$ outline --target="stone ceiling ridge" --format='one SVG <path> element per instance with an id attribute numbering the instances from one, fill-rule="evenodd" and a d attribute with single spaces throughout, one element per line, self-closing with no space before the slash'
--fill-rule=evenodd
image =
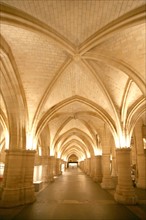
<path id="1" fill-rule="evenodd" d="M 76 152 L 79 156 L 79 148 L 82 144 L 96 147 L 96 135 L 102 136 L 105 126 L 109 128 L 115 139 L 120 143 L 120 138 L 125 130 L 131 135 L 135 124 L 138 119 L 143 116 L 145 98 L 146 94 L 145 89 L 145 60 L 146 56 L 145 41 L 146 31 L 145 26 L 146 22 L 146 4 L 145 0 L 89 0 L 76 0 L 72 1 L 64 0 L 1 0 L 1 42 L 2 86 L 3 97 L 2 104 L 2 112 L 5 119 L 13 124 L 17 113 L 23 114 L 22 121 L 18 116 L 15 133 L 20 132 L 26 120 L 26 137 L 33 131 L 35 136 L 39 139 L 47 133 L 46 142 L 56 149 L 63 145 L 62 151 L 66 156 Z M 14 97 L 10 101 L 10 95 Z M 70 136 L 75 137 L 70 140 Z M 95 150 L 90 148 L 90 152 Z M 24 115 L 24 112 L 29 114 Z"/>

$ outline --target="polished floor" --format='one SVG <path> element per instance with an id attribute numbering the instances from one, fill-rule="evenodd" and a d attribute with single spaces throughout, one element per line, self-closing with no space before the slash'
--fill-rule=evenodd
<path id="1" fill-rule="evenodd" d="M 100 185 L 92 181 L 90 177 L 86 175 L 78 168 L 68 168 L 62 175 L 55 179 L 55 182 L 48 184 L 41 192 L 37 193 L 37 198 L 36 202 L 30 205 L 23 207 L 18 207 L 14 209 L 0 209 L 0 220 L 11 220 L 9 219 L 18 220 L 81 220 L 129 220 L 146 219 L 146 191 L 136 189 L 139 197 L 140 197 L 139 204 L 135 206 L 126 206 L 119 204 L 117 204 L 113 198 L 113 191 L 108 191 L 101 189 Z"/>

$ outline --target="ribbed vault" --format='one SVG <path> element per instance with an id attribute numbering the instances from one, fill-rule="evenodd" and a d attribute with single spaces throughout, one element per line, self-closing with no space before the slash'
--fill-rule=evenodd
<path id="1" fill-rule="evenodd" d="M 37 149 L 43 156 L 56 155 L 60 158 L 67 159 L 72 155 L 76 155 L 79 161 L 97 154 L 102 151 L 104 137 L 105 127 L 112 136 L 115 143 L 115 147 L 129 146 L 134 127 L 139 120 L 142 120 L 145 125 L 144 115 L 146 114 L 145 107 L 146 103 L 145 98 L 146 93 L 145 86 L 145 33 L 146 35 L 145 22 L 146 17 L 145 10 L 145 0 L 136 1 L 130 0 L 92 1 L 83 1 L 79 0 L 75 1 L 51 1 L 1 0 L 1 40 L 0 47 L 1 53 L 0 57 L 1 67 L 1 110 L 0 129 L 2 133 L 1 140 L 2 146 L 5 146 L 6 138 L 6 134 L 8 131 L 10 138 L 9 148 Z"/>

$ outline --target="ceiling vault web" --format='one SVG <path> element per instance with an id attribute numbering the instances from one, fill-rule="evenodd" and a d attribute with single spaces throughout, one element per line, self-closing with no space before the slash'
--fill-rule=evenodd
<path id="1" fill-rule="evenodd" d="M 1 0 L 0 7 L 0 16 L 1 36 L 0 47 L 1 53 L 0 57 L 2 82 L 1 83 L 0 130 L 3 134 L 1 142 L 4 149 L 7 135 L 12 135 L 10 147 L 15 147 L 15 142 L 18 148 L 27 149 L 31 149 L 42 150 L 42 155 L 53 155 L 67 160 L 73 153 L 80 160 L 96 155 L 100 155 L 105 144 L 109 143 L 108 149 L 115 144 L 115 147 L 123 147 L 123 142 L 128 148 L 129 144 L 124 140 L 130 140 L 137 122 L 141 121 L 146 124 L 144 116 L 146 112 L 145 108 L 146 98 L 146 80 L 145 76 L 146 70 L 145 65 L 146 53 L 145 42 L 146 30 L 145 26 L 146 22 L 146 5 L 145 0 L 135 1 L 131 0 L 89 1 L 78 0 L 74 1 L 39 0 L 35 1 L 21 0 Z M 104 140 L 109 138 L 109 142 Z"/>

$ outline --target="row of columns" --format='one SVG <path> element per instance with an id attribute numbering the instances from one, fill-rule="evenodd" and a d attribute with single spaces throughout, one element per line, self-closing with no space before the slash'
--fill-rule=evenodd
<path id="1" fill-rule="evenodd" d="M 112 162 L 110 159 L 110 155 L 108 154 L 104 154 L 101 156 L 94 156 L 90 158 L 85 159 L 85 160 L 80 162 L 80 167 L 85 173 L 93 178 L 93 180 L 99 182 L 102 188 L 105 189 L 115 189 L 115 193 L 114 197 L 117 202 L 124 204 L 136 204 L 138 200 L 137 196 L 136 196 L 131 177 L 131 149 L 129 148 L 122 148 L 116 150 L 116 157 L 112 158 Z M 144 189 L 146 189 L 146 175 L 145 171 L 146 167 L 146 157 L 145 153 L 143 153 L 140 158 L 138 154 L 138 160 L 139 171 L 137 183 L 137 187 Z"/>
<path id="2" fill-rule="evenodd" d="M 14 150 L 6 150 L 5 166 L 3 180 L 2 185 L 0 189 L 0 207 L 5 207 L 7 208 L 32 203 L 36 200 L 34 187 L 33 180 L 34 165 L 42 165 L 42 181 L 43 183 L 50 182 L 54 181 L 54 176 L 57 176 L 61 174 L 61 166 L 63 163 L 65 168 L 67 164 L 62 160 L 58 158 L 53 157 L 55 156 L 49 157 L 45 156 L 37 159 L 37 161 L 35 156 L 36 152 L 31 150 L 23 150 L 15 149 L 17 150 L 12 149 Z"/>
<path id="3" fill-rule="evenodd" d="M 80 167 L 87 175 L 91 176 L 94 181 L 96 182 L 100 182 L 102 187 L 102 188 L 107 189 L 111 189 L 115 187 L 114 182 L 112 179 L 110 167 L 111 166 L 110 155 L 102 155 L 97 156 L 94 156 L 90 158 L 85 159 L 85 160 L 80 162 Z"/>
<path id="4" fill-rule="evenodd" d="M 101 156 L 96 156 L 92 157 L 80 162 L 80 166 L 83 171 L 88 175 L 92 177 L 94 181 L 100 182 L 102 188 L 107 189 L 112 189 L 116 187 L 115 196 L 115 200 L 120 203 L 127 204 L 137 204 L 137 199 L 131 178 L 131 148 L 124 148 L 122 149 L 116 149 L 116 156 L 111 164 L 110 155 L 105 153 Z M 7 150 L 6 153 L 5 166 L 3 184 L 0 190 L 0 207 L 11 207 L 31 203 L 35 201 L 35 195 L 33 181 L 33 173 L 35 162 L 35 151 L 27 150 L 11 150 Z M 54 181 L 54 176 L 61 175 L 61 164 L 64 164 L 65 169 L 67 167 L 66 163 L 60 159 L 53 157 L 55 156 L 49 157 L 41 157 L 39 164 L 43 166 L 42 173 L 42 182 L 50 182 Z M 146 153 L 138 155 L 138 179 L 137 186 L 140 188 L 146 189 L 146 166 Z M 115 179 L 118 178 L 117 184 Z"/>
<path id="5" fill-rule="evenodd" d="M 24 150 L 20 150 L 17 149 L 13 150 L 6 150 L 5 167 L 4 172 L 4 176 L 1 189 L 0 190 L 0 206 L 3 207 L 12 207 L 20 205 L 24 205 L 35 201 L 35 196 L 33 182 L 33 171 L 34 167 L 35 151 Z"/>

